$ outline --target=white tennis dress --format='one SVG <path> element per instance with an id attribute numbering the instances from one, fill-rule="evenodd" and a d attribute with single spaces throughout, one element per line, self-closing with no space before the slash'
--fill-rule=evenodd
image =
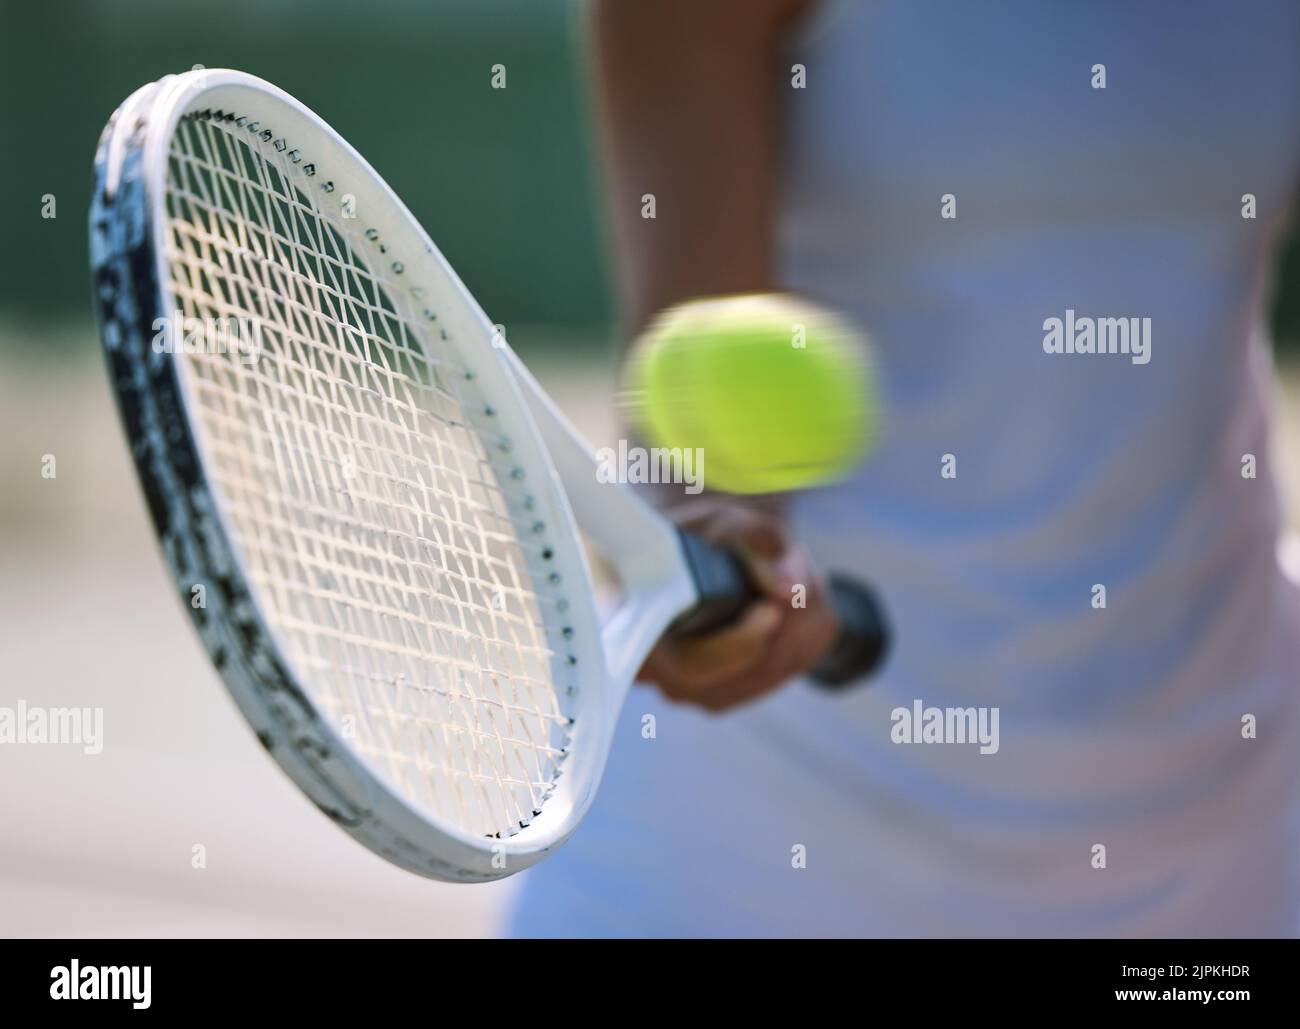
<path id="1" fill-rule="evenodd" d="M 868 690 L 832 697 L 799 683 L 742 712 L 711 718 L 634 688 L 594 812 L 563 851 L 528 875 L 510 929 L 521 935 L 1288 935 L 1300 928 L 1300 599 L 1275 560 L 1279 506 L 1269 468 L 1271 370 L 1264 324 L 1272 271 L 1300 169 L 1300 6 L 1292 2 L 946 4 L 891 0 L 823 5 L 790 49 L 808 84 L 787 94 L 781 248 L 786 284 L 854 315 L 874 338 L 885 409 L 876 454 L 854 481 L 800 500 L 799 531 L 821 562 L 858 572 L 879 586 L 897 635 L 885 672 Z M 1123 353 L 1046 353 L 1044 324 L 1052 319 L 1150 319 L 1148 362 Z M 997 744 L 896 741 L 894 711 L 925 707 L 997 711 Z M 644 714 L 656 715 L 655 738 L 643 738 Z M 1242 477 L 1246 454 L 1258 460 L 1256 477 Z"/>

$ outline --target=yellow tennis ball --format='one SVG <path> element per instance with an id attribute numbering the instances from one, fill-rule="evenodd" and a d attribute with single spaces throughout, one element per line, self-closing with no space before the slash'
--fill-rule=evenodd
<path id="1" fill-rule="evenodd" d="M 634 421 L 650 447 L 699 449 L 703 455 L 703 482 L 710 489 L 746 494 L 785 491 L 823 484 L 846 475 L 868 451 L 875 428 L 874 388 L 865 344 L 840 319 L 816 305 L 781 294 L 749 294 L 694 300 L 662 311 L 633 346 L 627 365 L 627 393 Z"/>

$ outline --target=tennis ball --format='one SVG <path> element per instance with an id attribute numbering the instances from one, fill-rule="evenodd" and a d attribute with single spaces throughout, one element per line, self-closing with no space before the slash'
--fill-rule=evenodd
<path id="1" fill-rule="evenodd" d="M 663 310 L 633 345 L 626 366 L 625 385 L 632 419 L 650 447 L 700 449 L 703 454 L 703 481 L 707 488 L 742 494 L 788 491 L 826 483 L 847 474 L 867 452 L 875 429 L 874 387 L 865 344 L 843 322 L 819 306 L 781 294 L 748 294 L 694 300 Z"/>

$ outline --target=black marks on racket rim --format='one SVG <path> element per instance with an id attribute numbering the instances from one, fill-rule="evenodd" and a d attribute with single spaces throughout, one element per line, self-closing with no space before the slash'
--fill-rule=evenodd
<path id="1" fill-rule="evenodd" d="M 157 277 L 143 162 L 148 112 L 132 125 L 126 139 L 116 192 L 106 195 L 108 141 L 127 129 L 111 121 L 97 156 L 90 220 L 94 298 L 110 381 L 156 532 L 183 602 L 196 581 L 209 584 L 207 609 L 185 605 L 208 653 L 260 742 L 320 810 L 377 854 L 410 871 L 445 879 L 486 882 L 497 877 L 443 861 L 404 835 L 374 808 L 368 783 L 330 747 L 332 734 L 288 671 L 258 610 L 220 523 L 184 409 L 174 355 L 152 351 L 153 324 L 165 304 Z M 206 110 L 184 118 L 209 118 L 261 128 L 227 112 Z"/>

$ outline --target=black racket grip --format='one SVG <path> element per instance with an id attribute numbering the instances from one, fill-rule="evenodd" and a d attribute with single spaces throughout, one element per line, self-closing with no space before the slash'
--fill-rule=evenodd
<path id="1" fill-rule="evenodd" d="M 829 575 L 830 598 L 839 624 L 839 634 L 831 647 L 812 669 L 813 682 L 824 689 L 837 690 L 848 687 L 867 677 L 880 666 L 889 648 L 889 630 L 880 604 L 871 590 L 863 584 L 839 573 Z M 697 604 L 674 621 L 669 631 L 686 634 L 701 634 L 716 630 L 736 620 L 759 594 L 740 559 L 735 555 L 704 540 L 695 534 L 681 529 L 680 534 L 683 549 L 699 598 Z"/>

